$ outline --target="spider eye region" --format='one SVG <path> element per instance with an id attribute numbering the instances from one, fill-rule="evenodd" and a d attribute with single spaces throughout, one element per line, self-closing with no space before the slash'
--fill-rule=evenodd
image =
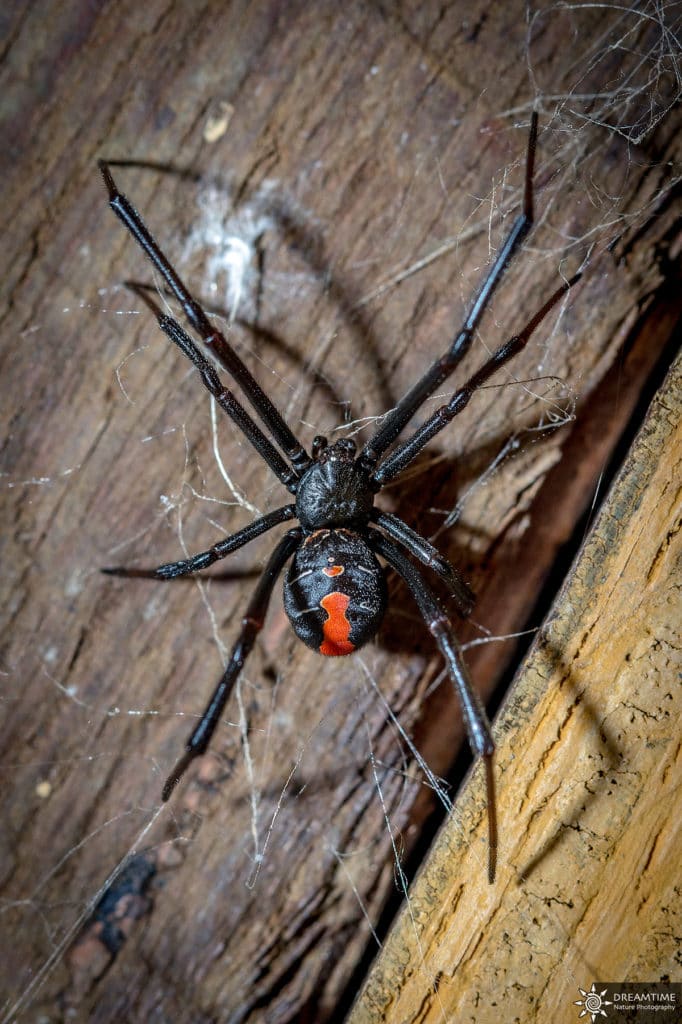
<path id="1" fill-rule="evenodd" d="M 313 532 L 296 551 L 284 583 L 284 606 L 296 635 L 308 646 L 326 656 L 338 657 L 350 654 L 369 641 L 377 632 L 386 608 L 386 586 L 382 569 L 373 553 L 361 537 L 347 529 L 323 529 Z"/>

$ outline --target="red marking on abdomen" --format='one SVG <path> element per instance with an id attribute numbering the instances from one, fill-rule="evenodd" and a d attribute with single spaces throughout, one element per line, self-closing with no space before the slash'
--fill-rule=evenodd
<path id="1" fill-rule="evenodd" d="M 320 606 L 327 612 L 328 618 L 323 624 L 323 632 L 324 640 L 319 649 L 320 653 L 326 656 L 342 656 L 350 654 L 356 649 L 349 640 L 351 625 L 345 614 L 350 602 L 349 596 L 340 592 L 332 592 L 324 597 L 320 602 Z"/>
<path id="2" fill-rule="evenodd" d="M 334 565 L 327 568 L 323 568 L 322 571 L 326 576 L 331 577 L 335 577 L 344 573 L 344 566 Z"/>

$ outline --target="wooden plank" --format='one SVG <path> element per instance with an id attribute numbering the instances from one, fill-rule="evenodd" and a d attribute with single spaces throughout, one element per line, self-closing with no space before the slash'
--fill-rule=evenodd
<path id="1" fill-rule="evenodd" d="M 162 810 L 159 790 L 218 674 L 271 541 L 266 537 L 230 560 L 225 580 L 171 585 L 105 579 L 97 568 L 115 562 L 152 565 L 199 550 L 287 498 L 227 423 L 213 429 L 207 396 L 124 281 L 152 279 L 145 261 L 106 206 L 96 158 L 129 158 L 165 167 L 120 169 L 119 178 L 187 279 L 224 320 L 236 309 L 235 344 L 308 445 L 317 431 L 351 432 L 390 407 L 448 342 L 519 204 L 530 110 L 539 108 L 537 228 L 487 316 L 464 373 L 529 317 L 563 276 L 587 262 L 579 289 L 514 364 L 381 502 L 433 538 L 470 579 L 480 599 L 462 640 L 499 637 L 527 627 L 539 590 L 595 492 L 595 484 L 669 338 L 677 246 L 673 187 L 682 139 L 673 117 L 667 8 L 654 18 L 603 8 L 563 9 L 474 3 L 464 20 L 458 4 L 391 5 L 157 0 L 104 5 L 74 0 L 69 4 L 9 6 L 0 78 L 2 181 L 2 496 L 7 525 L 0 590 L 3 613 L 0 875 L 2 893 L 0 986 L 4 1018 L 110 1021 L 327 1021 L 348 1007 L 395 889 L 396 858 L 419 848 L 435 794 L 412 748 L 438 777 L 449 772 L 462 738 L 458 712 L 448 688 L 435 686 L 443 668 L 404 588 L 391 582 L 391 609 L 377 642 L 356 658 L 322 662 L 293 638 L 278 597 L 210 756 Z M 514 653 L 513 641 L 473 647 L 467 655 L 480 692 L 490 694 Z M 613 90 L 614 66 L 625 85 Z"/>
<path id="2" fill-rule="evenodd" d="M 680 528 L 682 464 L 682 359 L 678 359 L 658 396 L 563 589 L 511 691 L 497 724 L 500 814 L 506 826 L 502 837 L 499 878 L 487 889 L 481 868 L 483 834 L 479 778 L 473 777 L 436 842 L 348 1022 L 498 1021 L 503 1006 L 505 1021 L 568 1021 L 578 1018 L 574 1003 L 596 981 L 654 981 L 679 979 L 681 781 L 679 722 L 681 708 L 679 637 L 682 552 Z"/>

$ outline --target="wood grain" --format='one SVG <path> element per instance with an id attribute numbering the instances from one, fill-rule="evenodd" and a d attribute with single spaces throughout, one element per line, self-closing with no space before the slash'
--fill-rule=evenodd
<path id="1" fill-rule="evenodd" d="M 409 912 L 403 911 L 349 1020 L 349 1024 L 385 1021 L 498 1021 L 501 1005 L 507 1021 L 575 1020 L 574 1002 L 596 981 L 675 980 L 679 979 L 679 858 L 682 780 L 678 723 L 681 710 L 679 627 L 681 568 L 682 360 L 678 360 L 658 395 L 611 492 L 497 720 L 500 809 L 508 827 L 501 846 L 501 870 L 495 887 L 485 888 L 480 871 L 481 813 L 478 780 L 471 780 L 437 840 L 411 893 Z"/>
<path id="2" fill-rule="evenodd" d="M 194 290 L 224 320 L 236 312 L 233 341 L 307 445 L 319 431 L 351 433 L 390 407 L 447 344 L 519 204 L 530 110 L 540 110 L 536 230 L 501 289 L 462 372 L 470 372 L 541 304 L 560 279 L 585 264 L 581 285 L 525 352 L 381 502 L 431 537 L 470 579 L 480 599 L 462 640 L 501 637 L 540 624 L 539 593 L 562 569 L 561 557 L 667 345 L 678 312 L 674 299 L 679 245 L 673 204 L 680 151 L 666 8 L 653 17 L 607 10 L 474 4 L 464 17 L 461 5 L 168 2 L 9 6 L 4 16 L 0 96 L 2 124 L 2 369 L 3 625 L 0 761 L 5 779 L 0 840 L 2 1020 L 289 1022 L 338 1020 L 347 1011 L 394 908 L 399 859 L 409 868 L 427 846 L 435 791 L 413 749 L 438 777 L 449 774 L 462 740 L 459 713 L 406 589 L 391 580 L 391 609 L 377 642 L 355 658 L 322 662 L 294 640 L 278 597 L 210 756 L 162 810 L 159 788 L 211 690 L 274 534 L 255 543 L 224 565 L 226 578 L 165 585 L 103 578 L 102 564 L 155 565 L 205 547 L 282 502 L 282 489 L 227 423 L 212 429 L 210 405 L 192 373 L 123 281 L 152 279 L 143 257 L 108 209 L 95 161 L 102 156 L 141 162 L 118 172 L 121 183 Z M 515 643 L 499 641 L 469 649 L 475 684 L 488 697 L 514 657 Z M 524 727 L 517 753 L 533 756 Z"/>

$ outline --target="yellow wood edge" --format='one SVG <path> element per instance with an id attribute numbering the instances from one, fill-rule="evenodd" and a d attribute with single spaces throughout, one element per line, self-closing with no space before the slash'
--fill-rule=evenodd
<path id="1" fill-rule="evenodd" d="M 594 981 L 646 981 L 674 975 L 679 916 L 679 840 L 680 744 L 677 724 L 680 708 L 679 620 L 682 361 L 678 360 L 661 388 L 602 509 L 496 723 L 498 807 L 501 829 L 498 876 L 492 888 L 486 883 L 483 779 L 479 770 L 473 774 L 439 836 L 348 1020 L 350 1024 L 462 1021 L 577 1021 L 579 993 Z"/>

